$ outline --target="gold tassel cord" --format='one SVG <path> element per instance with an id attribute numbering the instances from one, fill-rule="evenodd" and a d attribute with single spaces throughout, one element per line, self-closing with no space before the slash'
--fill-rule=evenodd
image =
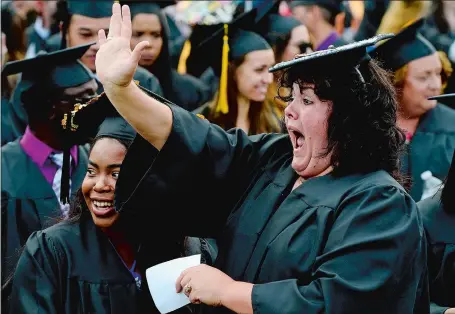
<path id="1" fill-rule="evenodd" d="M 190 55 L 191 51 L 191 42 L 188 40 L 186 40 L 183 47 L 179 60 L 177 70 L 179 74 L 185 74 L 187 73 L 187 69 L 186 64 L 187 60 Z"/>
<path id="2" fill-rule="evenodd" d="M 228 65 L 229 59 L 228 28 L 228 24 L 224 24 L 224 29 L 223 44 L 222 51 L 221 72 L 219 92 L 219 97 L 216 109 L 216 113 L 220 112 L 226 115 L 229 111 L 228 103 L 227 86 Z"/>

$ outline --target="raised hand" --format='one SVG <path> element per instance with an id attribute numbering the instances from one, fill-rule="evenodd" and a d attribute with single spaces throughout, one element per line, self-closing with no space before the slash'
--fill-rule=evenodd
<path id="1" fill-rule="evenodd" d="M 142 53 L 143 49 L 148 46 L 148 42 L 144 41 L 137 44 L 133 51 L 131 51 L 130 42 L 132 33 L 131 20 L 131 15 L 129 7 L 125 4 L 122 8 L 119 3 L 113 3 L 112 16 L 110 21 L 109 34 L 107 38 L 104 30 L 99 30 L 98 34 L 98 38 L 100 45 L 99 51 L 97 52 L 95 64 L 98 77 L 105 89 L 109 89 L 109 87 L 128 86 L 132 80 Z"/>

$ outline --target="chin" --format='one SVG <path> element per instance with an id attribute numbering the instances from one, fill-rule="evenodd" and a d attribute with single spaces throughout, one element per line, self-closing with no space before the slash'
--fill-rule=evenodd
<path id="1" fill-rule="evenodd" d="M 255 97 L 251 97 L 250 100 L 256 102 L 264 102 L 266 98 L 266 95 L 256 95 Z"/>

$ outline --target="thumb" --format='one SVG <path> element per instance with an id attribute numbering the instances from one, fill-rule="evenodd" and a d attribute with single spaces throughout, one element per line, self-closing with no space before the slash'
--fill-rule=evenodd
<path id="1" fill-rule="evenodd" d="M 134 63 L 138 64 L 141 58 L 142 51 L 149 46 L 149 45 L 148 41 L 143 41 L 139 43 L 138 43 L 132 52 L 132 54 L 131 56 Z"/>

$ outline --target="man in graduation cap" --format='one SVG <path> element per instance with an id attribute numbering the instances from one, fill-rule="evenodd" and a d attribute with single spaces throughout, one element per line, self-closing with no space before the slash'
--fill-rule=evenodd
<path id="1" fill-rule="evenodd" d="M 76 103 L 96 95 L 97 85 L 94 75 L 78 60 L 90 46 L 70 48 L 52 53 L 41 53 L 35 58 L 7 63 L 3 70 L 4 74 L 23 73 L 20 87 L 24 109 L 29 118 L 28 125 L 23 136 L 1 148 L 2 158 L 2 171 L 1 182 L 2 206 L 2 285 L 14 266 L 22 247 L 31 233 L 57 222 L 59 218 L 67 215 L 69 207 L 68 201 L 72 193 L 79 188 L 85 175 L 88 163 L 88 154 L 87 147 L 79 144 L 87 142 L 87 130 L 83 125 L 79 126 L 71 118 L 70 111 Z M 61 126 L 66 114 L 67 123 Z M 76 132 L 70 131 L 68 127 L 78 130 Z M 95 125 L 91 131 L 97 130 Z"/>
<path id="2" fill-rule="evenodd" d="M 203 313 L 405 313 L 428 313 L 428 303 L 419 301 L 426 293 L 426 254 L 423 227 L 415 203 L 394 178 L 398 178 L 399 151 L 404 142 L 404 135 L 396 125 L 396 103 L 394 90 L 386 72 L 367 56 L 366 47 L 374 44 L 384 36 L 334 49 L 299 56 L 294 60 L 275 65 L 270 71 L 286 70 L 283 82 L 286 92 L 292 87 L 292 94 L 279 94 L 290 102 L 286 109 L 286 126 L 289 134 L 265 134 L 249 137 L 239 128 L 226 131 L 176 106 L 166 104 L 142 92 L 132 81 L 134 67 L 147 44 L 142 42 L 129 54 L 120 55 L 117 48 L 127 49 L 130 35 L 129 7 L 115 4 L 113 8 L 112 27 L 108 37 L 100 31 L 100 48 L 96 66 L 107 95 L 117 110 L 147 141 L 132 143 L 130 153 L 134 148 L 140 158 L 136 166 L 121 170 L 148 186 L 153 206 L 144 236 L 162 236 L 183 234 L 216 237 L 220 250 L 214 267 L 201 265 L 184 270 L 176 282 L 176 291 L 185 293 L 193 303 L 204 303 Z M 116 198 L 116 208 L 119 212 L 129 201 Z M 120 59 L 125 65 L 113 72 L 113 61 Z M 173 225 L 172 231 L 159 228 L 163 224 Z M 204 198 L 194 197 L 204 191 Z"/>
<path id="3" fill-rule="evenodd" d="M 418 20 L 403 30 L 393 38 L 381 44 L 371 52 L 372 56 L 380 60 L 383 66 L 394 73 L 394 83 L 397 91 L 400 108 L 397 123 L 406 132 L 407 140 L 406 151 L 403 155 L 401 171 L 412 179 L 410 193 L 417 202 L 422 196 L 424 185 L 421 174 L 428 170 L 436 177 L 443 181 L 447 174 L 455 147 L 455 111 L 437 101 L 428 99 L 429 97 L 439 95 L 442 90 L 442 66 L 439 54 L 431 43 L 418 32 L 423 24 L 423 20 Z"/>
<path id="4" fill-rule="evenodd" d="M 102 1 L 88 0 L 84 1 L 74 0 L 67 0 L 67 10 L 62 25 L 62 32 L 56 36 L 58 38 L 51 38 L 52 43 L 58 41 L 59 36 L 61 43 L 60 47 L 72 47 L 95 42 L 97 39 L 97 34 L 100 29 L 109 32 L 109 18 L 111 13 L 112 1 Z M 162 96 L 162 89 L 156 77 L 142 67 L 138 66 L 135 73 L 135 79 L 144 87 Z M 91 46 L 81 58 L 82 63 L 95 73 L 95 62 L 96 54 L 99 48 L 99 44 L 97 43 Z M 98 93 L 102 93 L 102 86 L 100 83 Z"/>
<path id="5" fill-rule="evenodd" d="M 294 16 L 307 27 L 313 40 L 313 46 L 314 50 L 324 50 L 331 46 L 338 47 L 347 44 L 337 33 L 335 27 L 335 19 L 338 14 L 342 12 L 342 1 L 338 0 L 293 0 L 290 5 Z"/>

